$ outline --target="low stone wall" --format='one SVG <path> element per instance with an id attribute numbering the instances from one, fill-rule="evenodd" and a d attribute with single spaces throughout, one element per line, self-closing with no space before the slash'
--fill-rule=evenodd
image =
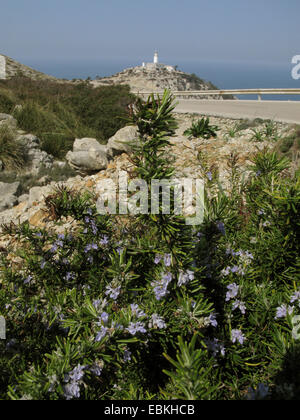
<path id="1" fill-rule="evenodd" d="M 0 79 L 6 79 L 6 60 L 4 56 L 0 55 Z"/>

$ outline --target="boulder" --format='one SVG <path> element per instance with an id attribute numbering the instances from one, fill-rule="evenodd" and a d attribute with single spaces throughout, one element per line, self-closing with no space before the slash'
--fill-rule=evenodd
<path id="1" fill-rule="evenodd" d="M 115 135 L 108 140 L 107 146 L 110 155 L 115 156 L 124 153 L 124 152 L 128 154 L 132 152 L 132 145 L 128 143 L 137 144 L 139 140 L 138 133 L 138 128 L 134 126 L 126 126 L 118 131 Z"/>
<path id="2" fill-rule="evenodd" d="M 32 134 L 27 134 L 25 135 L 21 135 L 17 137 L 17 140 L 22 144 L 28 149 L 39 149 L 41 144 L 41 143 L 40 139 L 36 136 Z"/>
<path id="3" fill-rule="evenodd" d="M 92 138 L 85 138 L 81 139 L 76 139 L 73 145 L 73 151 L 68 152 L 66 159 L 71 167 L 78 171 L 82 173 L 88 174 L 102 170 L 107 168 L 108 162 L 108 151 L 107 146 L 100 144 L 96 139 Z"/>
<path id="4" fill-rule="evenodd" d="M 105 153 L 107 152 L 107 146 L 105 145 L 101 145 L 96 139 L 92 138 L 84 138 L 80 139 L 75 139 L 75 141 L 73 145 L 73 152 L 82 151 L 89 151 L 90 149 L 99 150 Z"/>
<path id="5" fill-rule="evenodd" d="M 12 116 L 7 114 L 1 113 L 0 114 L 0 127 L 5 125 L 12 129 L 16 129 L 17 125 L 17 123 L 16 119 Z"/>
<path id="6" fill-rule="evenodd" d="M 10 183 L 6 183 L 0 182 L 0 212 L 1 212 L 12 207 L 16 204 L 18 203 L 18 199 L 16 195 L 18 191 L 20 184 L 19 182 Z"/>
<path id="7" fill-rule="evenodd" d="M 70 166 L 82 173 L 87 173 L 87 174 L 106 169 L 108 164 L 107 153 L 100 150 L 91 148 L 87 151 L 82 151 L 70 152 L 65 156 Z"/>

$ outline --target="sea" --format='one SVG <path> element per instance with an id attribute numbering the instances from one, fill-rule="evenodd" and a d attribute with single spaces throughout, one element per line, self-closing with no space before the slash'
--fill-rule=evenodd
<path id="1" fill-rule="evenodd" d="M 166 64 L 177 65 L 179 70 L 189 73 L 193 73 L 206 81 L 210 81 L 220 89 L 242 89 L 275 88 L 300 88 L 300 80 L 294 80 L 292 76 L 292 70 L 295 65 L 291 64 L 291 60 L 284 63 L 275 63 L 228 61 L 197 60 L 191 61 L 176 60 L 176 62 L 167 62 Z M 75 79 L 83 79 L 110 76 L 125 69 L 141 65 L 141 63 L 135 60 L 121 59 L 94 59 L 58 59 L 54 60 L 44 59 L 23 59 L 23 63 L 37 70 L 56 77 L 70 80 Z M 300 95 L 266 95 L 261 99 L 268 100 L 283 100 L 285 101 L 296 100 L 300 101 Z M 256 100 L 258 96 L 248 95 L 243 95 L 239 99 L 252 99 Z"/>

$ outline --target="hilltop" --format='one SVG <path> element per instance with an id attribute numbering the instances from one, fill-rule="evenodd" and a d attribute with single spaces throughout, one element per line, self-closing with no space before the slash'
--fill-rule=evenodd
<path id="1" fill-rule="evenodd" d="M 44 80 L 59 81 L 59 79 L 53 77 L 33 69 L 7 56 L 0 54 L 0 65 L 5 66 L 5 71 L 2 67 L 2 73 L 0 69 L 0 74 L 6 77 L 0 77 L 0 78 L 7 79 L 17 76 L 27 77 L 33 80 Z M 4 74 L 3 69 L 5 72 Z"/>
<path id="2" fill-rule="evenodd" d="M 99 78 L 90 83 L 94 86 L 113 85 L 118 84 L 130 86 L 132 92 L 137 92 L 162 91 L 165 89 L 169 89 L 173 91 L 184 91 L 207 90 L 216 89 L 216 87 L 210 82 L 205 81 L 194 74 L 189 74 L 172 67 L 171 72 L 169 66 L 156 66 L 148 67 L 139 66 L 130 68 L 109 77 Z"/>

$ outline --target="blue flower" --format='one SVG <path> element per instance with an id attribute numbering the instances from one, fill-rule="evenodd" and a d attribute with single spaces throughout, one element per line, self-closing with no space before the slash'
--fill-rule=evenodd
<path id="1" fill-rule="evenodd" d="M 99 364 L 95 364 L 90 368 L 90 372 L 94 374 L 96 376 L 100 377 L 102 373 L 103 368 L 98 365 Z"/>
<path id="2" fill-rule="evenodd" d="M 76 274 L 71 272 L 66 273 L 66 276 L 64 277 L 66 281 L 74 280 L 76 276 Z"/>
<path id="3" fill-rule="evenodd" d="M 292 296 L 290 302 L 291 303 L 299 302 L 300 304 L 300 291 L 296 291 Z"/>
<path id="4" fill-rule="evenodd" d="M 226 295 L 226 301 L 228 301 L 236 297 L 239 291 L 239 286 L 235 283 L 228 285 L 227 287 L 228 291 Z"/>
<path id="5" fill-rule="evenodd" d="M 103 312 L 100 316 L 101 319 L 104 323 L 105 324 L 107 323 L 109 318 L 109 314 L 105 312 Z"/>
<path id="6" fill-rule="evenodd" d="M 67 382 L 71 381 L 78 382 L 84 377 L 84 371 L 86 368 L 86 366 L 82 366 L 79 364 L 78 366 L 73 369 L 70 373 L 65 376 L 65 381 Z"/>
<path id="7" fill-rule="evenodd" d="M 134 335 L 139 332 L 142 333 L 146 333 L 146 331 L 144 323 L 140 322 L 136 322 L 136 323 L 131 322 L 126 330 L 132 335 Z"/>
<path id="8" fill-rule="evenodd" d="M 105 294 L 111 298 L 112 299 L 116 301 L 119 295 L 121 290 L 121 286 L 119 286 L 115 288 L 112 288 L 109 284 L 106 288 Z"/>
<path id="9" fill-rule="evenodd" d="M 217 228 L 224 237 L 226 234 L 225 226 L 223 222 L 219 221 L 217 223 L 216 221 L 216 226 Z"/>
<path id="10" fill-rule="evenodd" d="M 159 264 L 162 259 L 162 255 L 158 254 L 157 255 L 156 253 L 154 262 L 156 265 Z"/>
<path id="11" fill-rule="evenodd" d="M 177 283 L 179 287 L 188 283 L 193 280 L 194 280 L 194 272 L 190 270 L 185 271 L 187 272 L 180 271 L 179 276 L 178 283 Z"/>
<path id="12" fill-rule="evenodd" d="M 210 182 L 211 180 L 212 182 L 213 176 L 212 178 L 212 173 L 210 172 L 209 171 L 206 175 Z"/>
<path id="13" fill-rule="evenodd" d="M 68 400 L 70 400 L 74 398 L 80 398 L 80 388 L 79 383 L 83 377 L 84 375 L 84 370 L 88 367 L 84 366 L 81 366 L 80 364 L 75 368 L 70 373 L 66 374 L 64 380 L 68 384 L 63 387 L 64 393 L 64 397 Z"/>
<path id="14" fill-rule="evenodd" d="M 169 293 L 167 289 L 169 284 L 172 280 L 172 274 L 168 272 L 169 273 L 163 274 L 162 279 L 151 283 L 151 284 L 154 288 L 154 290 L 155 296 L 158 301 Z"/>
<path id="15" fill-rule="evenodd" d="M 123 358 L 124 362 L 128 362 L 131 361 L 131 354 L 132 354 L 129 350 L 125 350 L 124 353 L 124 354 Z"/>
<path id="16" fill-rule="evenodd" d="M 95 342 L 100 342 L 106 335 L 108 330 L 107 328 L 102 326 L 100 332 L 97 333 L 95 340 Z"/>
<path id="17" fill-rule="evenodd" d="M 287 316 L 292 314 L 294 310 L 294 307 L 288 306 L 284 304 L 277 308 L 276 313 L 275 319 L 286 318 Z"/>
<path id="18" fill-rule="evenodd" d="M 97 299 L 93 301 L 93 305 L 97 310 L 98 308 L 101 304 L 101 300 L 99 299 Z"/>
<path id="19" fill-rule="evenodd" d="M 74 398 L 80 398 L 80 386 L 75 382 L 71 382 L 63 387 L 64 393 L 64 397 L 67 399 L 65 400 L 70 400 Z"/>
<path id="20" fill-rule="evenodd" d="M 171 266 L 172 259 L 172 255 L 170 254 L 165 254 L 164 257 L 164 263 L 166 267 L 167 267 Z"/>
<path id="21" fill-rule="evenodd" d="M 241 331 L 237 329 L 233 329 L 231 333 L 231 337 L 232 343 L 234 343 L 238 342 L 242 345 L 243 345 L 245 340 L 246 340 L 245 337 Z"/>
<path id="22" fill-rule="evenodd" d="M 88 244 L 84 249 L 84 252 L 87 253 L 92 250 L 98 250 L 98 245 L 95 243 L 90 243 L 92 244 Z"/>
<path id="23" fill-rule="evenodd" d="M 105 246 L 109 244 L 109 237 L 106 235 L 104 235 L 100 241 L 100 244 L 103 246 Z"/>
<path id="24" fill-rule="evenodd" d="M 246 312 L 246 307 L 244 303 L 245 302 L 243 302 L 239 300 L 235 300 L 237 301 L 233 302 L 233 306 L 232 309 L 233 311 L 237 309 L 240 309 L 241 312 L 244 316 Z"/>
<path id="25" fill-rule="evenodd" d="M 215 328 L 218 326 L 218 323 L 216 319 L 216 314 L 212 313 L 208 316 L 210 317 L 205 318 L 205 321 L 206 325 L 211 326 Z"/>
<path id="26" fill-rule="evenodd" d="M 149 323 L 149 328 L 152 328 L 165 329 L 167 326 L 163 318 L 159 316 L 157 315 L 159 314 L 154 313 L 151 317 L 151 319 Z"/>
<path id="27" fill-rule="evenodd" d="M 31 282 L 31 281 L 33 278 L 30 274 L 24 281 L 24 285 L 32 283 Z"/>
<path id="28" fill-rule="evenodd" d="M 140 309 L 139 308 L 137 304 L 132 304 L 131 305 L 130 304 L 131 310 L 133 314 L 134 315 L 138 318 L 141 318 L 147 315 Z"/>

